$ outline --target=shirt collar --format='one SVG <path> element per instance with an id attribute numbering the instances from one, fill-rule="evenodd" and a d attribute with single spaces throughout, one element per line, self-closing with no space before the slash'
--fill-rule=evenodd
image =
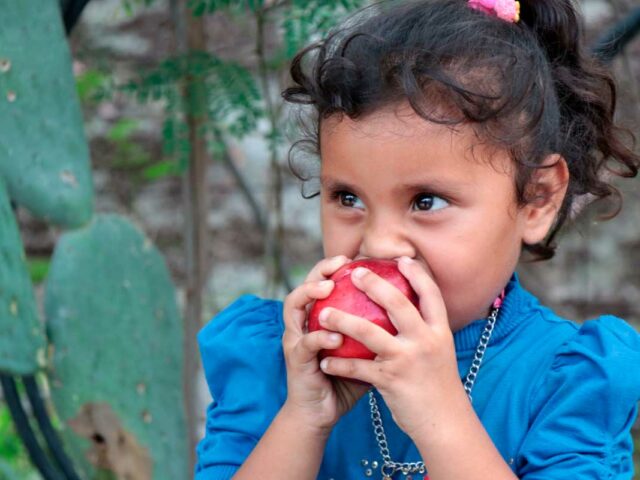
<path id="1" fill-rule="evenodd" d="M 519 281 L 518 275 L 515 271 L 505 288 L 505 297 L 499 313 L 489 345 L 494 343 L 507 336 L 524 319 L 526 315 L 519 314 L 525 309 L 525 307 L 536 301 L 534 297 L 523 289 Z M 454 333 L 454 339 L 456 352 L 459 352 L 476 349 L 481 334 L 487 322 L 487 318 L 483 318 L 474 321 L 458 331 Z"/>

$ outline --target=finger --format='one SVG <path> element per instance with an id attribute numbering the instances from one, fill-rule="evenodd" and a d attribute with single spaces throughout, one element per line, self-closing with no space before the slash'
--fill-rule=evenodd
<path id="1" fill-rule="evenodd" d="M 324 330 L 319 330 L 303 335 L 293 349 L 291 359 L 296 365 L 305 364 L 317 361 L 318 353 L 323 349 L 333 349 L 337 348 L 342 344 L 343 338 L 341 334 Z"/>
<path id="2" fill-rule="evenodd" d="M 327 357 L 320 362 L 320 367 L 323 372 L 330 375 L 357 380 L 364 382 L 371 385 L 375 385 L 375 383 L 381 377 L 375 373 L 379 370 L 379 363 L 372 360 L 368 360 L 353 358 Z"/>
<path id="3" fill-rule="evenodd" d="M 380 326 L 366 319 L 342 311 L 337 309 L 327 307 L 320 312 L 319 319 L 320 325 L 329 330 L 341 333 L 352 338 L 361 343 L 374 353 L 385 356 L 393 354 L 396 350 L 396 343 L 392 334 L 388 332 Z"/>
<path id="4" fill-rule="evenodd" d="M 283 316 L 285 327 L 299 334 L 303 333 L 307 313 L 306 308 L 308 304 L 318 299 L 326 298 L 331 292 L 335 283 L 331 280 L 322 280 L 320 281 L 314 281 L 306 282 L 296 288 L 286 297 L 283 307 Z"/>
<path id="5" fill-rule="evenodd" d="M 448 326 L 448 317 L 445 303 L 440 290 L 426 267 L 407 257 L 402 257 L 398 263 L 399 270 L 407 279 L 419 297 L 420 312 L 425 321 L 433 325 L 440 324 Z"/>
<path id="6" fill-rule="evenodd" d="M 306 277 L 306 281 L 320 281 L 330 277 L 334 273 L 341 267 L 350 261 L 350 259 L 342 254 L 338 256 L 332 257 L 322 260 L 315 265 Z"/>
<path id="7" fill-rule="evenodd" d="M 399 332 L 405 334 L 410 335 L 418 326 L 423 324 L 424 320 L 420 317 L 420 313 L 407 297 L 396 287 L 373 272 L 365 268 L 359 267 L 354 270 L 352 274 L 352 283 L 361 290 L 372 300 L 386 310 L 392 323 Z"/>

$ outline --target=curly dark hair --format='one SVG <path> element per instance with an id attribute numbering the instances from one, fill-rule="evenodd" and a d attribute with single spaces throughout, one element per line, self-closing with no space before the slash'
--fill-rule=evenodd
<path id="1" fill-rule="evenodd" d="M 566 160 L 570 173 L 568 190 L 553 227 L 544 242 L 522 246 L 540 260 L 551 258 L 555 252 L 554 239 L 580 198 L 613 199 L 615 216 L 621 207 L 621 195 L 611 182 L 611 176 L 633 177 L 637 175 L 640 159 L 624 141 L 625 132 L 613 123 L 617 87 L 608 71 L 585 51 L 581 21 L 571 0 L 521 0 L 521 20 L 514 24 L 470 8 L 466 0 L 383 1 L 357 13 L 323 39 L 298 53 L 292 62 L 290 73 L 295 84 L 283 91 L 284 100 L 295 104 L 312 105 L 311 124 L 304 137 L 293 145 L 289 153 L 289 163 L 294 174 L 304 181 L 310 178 L 296 162 L 296 151 L 310 151 L 319 156 L 320 122 L 335 114 L 357 119 L 388 106 L 407 101 L 417 114 L 429 121 L 453 126 L 470 123 L 482 141 L 507 150 L 516 164 L 515 185 L 517 202 L 521 207 L 530 201 L 527 188 L 533 173 L 550 153 L 558 153 Z M 316 190 L 306 197 L 319 194 Z"/>

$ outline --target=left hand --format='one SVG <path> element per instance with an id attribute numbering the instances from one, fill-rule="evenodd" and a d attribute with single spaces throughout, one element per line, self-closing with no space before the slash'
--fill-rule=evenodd
<path id="1" fill-rule="evenodd" d="M 411 437 L 439 427 L 444 418 L 449 416 L 453 400 L 463 400 L 466 396 L 459 377 L 452 331 L 449 326 L 446 308 L 440 290 L 424 267 L 412 260 L 404 258 L 398 263 L 400 271 L 408 280 L 419 297 L 419 311 L 397 288 L 367 269 L 362 276 L 357 276 L 357 270 L 352 273 L 352 282 L 378 304 L 385 309 L 398 333 L 395 337 L 371 321 L 331 308 L 321 318 L 321 326 L 351 337 L 363 344 L 378 356 L 373 360 L 353 359 L 329 357 L 320 365 L 325 373 L 342 377 L 356 379 L 374 385 L 383 397 L 398 426 Z"/>

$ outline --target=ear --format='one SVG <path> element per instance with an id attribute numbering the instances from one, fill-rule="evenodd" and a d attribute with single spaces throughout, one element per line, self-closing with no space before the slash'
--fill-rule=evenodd
<path id="1" fill-rule="evenodd" d="M 546 157 L 543 163 L 543 167 L 535 170 L 526 190 L 526 197 L 528 202 L 523 208 L 524 221 L 523 242 L 531 245 L 543 241 L 554 224 L 566 194 L 569 181 L 569 171 L 565 159 L 556 153 Z"/>

